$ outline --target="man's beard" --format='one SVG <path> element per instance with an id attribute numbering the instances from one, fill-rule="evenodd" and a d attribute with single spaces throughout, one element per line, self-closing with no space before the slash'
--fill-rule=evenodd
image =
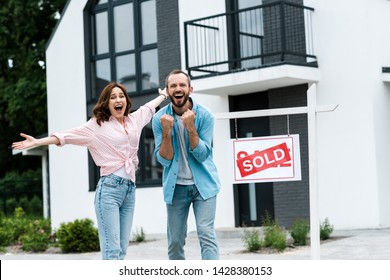
<path id="1" fill-rule="evenodd" d="M 175 107 L 181 108 L 182 107 L 186 104 L 189 99 L 189 94 L 187 93 L 185 93 L 182 100 L 181 99 L 180 103 L 177 102 L 175 97 L 170 97 L 171 101 Z"/>

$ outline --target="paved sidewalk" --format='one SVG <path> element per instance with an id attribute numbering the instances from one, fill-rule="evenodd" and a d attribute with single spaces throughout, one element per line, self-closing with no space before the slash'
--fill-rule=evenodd
<path id="1" fill-rule="evenodd" d="M 326 260 L 390 260 L 390 228 L 388 229 L 352 230 L 334 231 L 332 235 L 333 239 L 325 242 L 321 244 L 320 249 L 321 259 Z M 220 260 L 311 260 L 311 254 L 310 246 L 297 247 L 292 249 L 290 248 L 281 253 L 250 253 L 245 250 L 244 244 L 241 238 L 242 230 L 238 229 L 218 229 L 220 252 Z M 167 260 L 167 244 L 165 235 L 156 235 L 146 236 L 147 241 L 136 244 L 130 244 L 127 255 L 126 260 Z M 100 260 L 100 255 L 99 251 L 94 253 L 70 254 L 53 253 L 33 254 L 26 253 L 20 254 L 0 254 L 0 260 Z M 187 260 L 200 260 L 200 250 L 198 241 L 195 233 L 190 233 L 187 239 L 187 243 L 185 249 Z"/>

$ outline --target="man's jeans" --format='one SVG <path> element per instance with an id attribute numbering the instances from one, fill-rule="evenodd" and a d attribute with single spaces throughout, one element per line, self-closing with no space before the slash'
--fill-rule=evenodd
<path id="1" fill-rule="evenodd" d="M 201 256 L 203 260 L 215 260 L 219 259 L 219 252 L 214 224 L 216 207 L 216 196 L 206 200 L 201 197 L 195 185 L 176 185 L 172 204 L 167 204 L 167 209 L 168 223 L 167 227 L 168 247 L 168 255 L 170 260 L 185 260 L 184 247 L 187 234 L 187 221 L 190 207 L 192 203 L 196 224 L 197 232 L 201 248 Z"/>
<path id="2" fill-rule="evenodd" d="M 124 259 L 128 248 L 134 212 L 135 202 L 135 184 L 130 180 L 111 174 L 110 175 L 101 177 L 98 183 L 95 198 L 95 210 L 97 218 L 100 245 L 100 249 L 102 254 L 102 259 Z"/>

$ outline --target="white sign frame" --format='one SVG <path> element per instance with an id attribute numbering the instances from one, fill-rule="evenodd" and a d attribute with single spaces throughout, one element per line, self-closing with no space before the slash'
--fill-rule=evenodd
<path id="1" fill-rule="evenodd" d="M 302 179 L 301 173 L 300 147 L 298 134 L 292 135 L 282 135 L 262 137 L 257 137 L 234 139 L 230 139 L 229 144 L 231 161 L 230 162 L 233 173 L 231 171 L 233 183 L 238 184 L 264 182 L 296 181 Z M 288 155 L 284 155 L 284 151 L 276 148 L 281 145 L 288 148 Z M 275 157 L 263 152 L 275 148 Z"/>

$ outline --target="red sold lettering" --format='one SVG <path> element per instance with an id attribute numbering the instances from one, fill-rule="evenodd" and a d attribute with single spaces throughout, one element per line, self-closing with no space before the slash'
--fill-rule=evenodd
<path id="1" fill-rule="evenodd" d="M 282 165 L 291 160 L 291 157 L 286 142 L 278 145 L 271 147 L 261 151 L 256 151 L 250 155 L 245 151 L 241 151 L 237 154 L 237 158 L 236 162 L 238 167 L 240 171 L 241 176 L 244 177 L 261 171 L 270 168 Z"/>

